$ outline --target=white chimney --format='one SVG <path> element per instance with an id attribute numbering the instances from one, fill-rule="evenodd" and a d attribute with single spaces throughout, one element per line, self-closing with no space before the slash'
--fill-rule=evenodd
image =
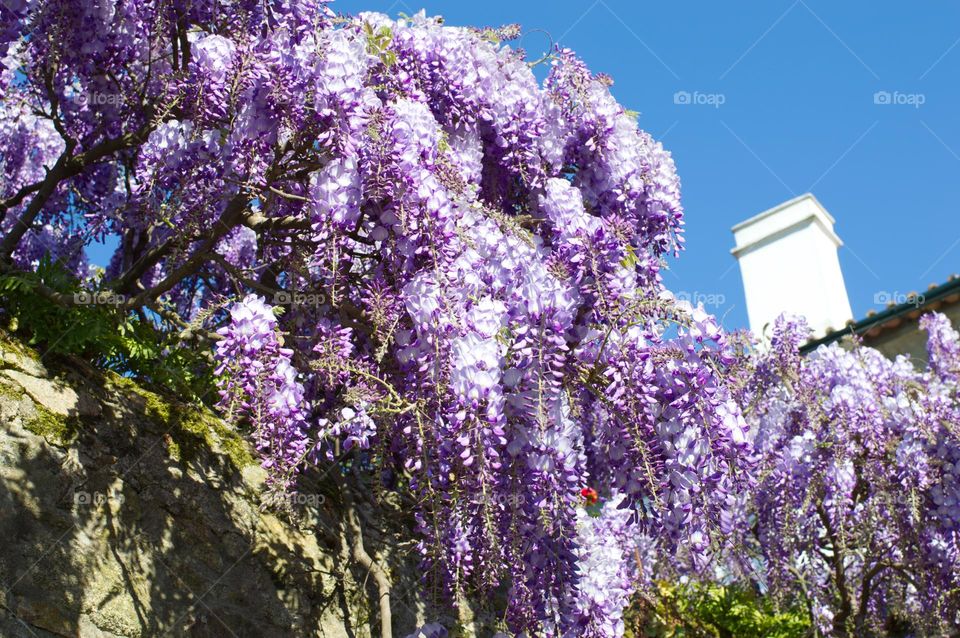
<path id="1" fill-rule="evenodd" d="M 838 257 L 838 248 L 843 244 L 833 229 L 834 219 L 811 193 L 807 193 L 776 206 L 732 227 L 737 246 L 730 252 L 738 259 L 743 280 L 750 327 L 755 334 L 769 336 L 769 329 L 765 330 L 783 312 L 805 316 L 816 337 L 822 336 L 830 330 L 842 328 L 853 317 Z"/>

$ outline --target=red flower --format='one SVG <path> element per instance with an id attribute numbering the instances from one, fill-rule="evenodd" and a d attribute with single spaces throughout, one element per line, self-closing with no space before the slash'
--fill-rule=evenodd
<path id="1" fill-rule="evenodd" d="M 584 487 L 580 492 L 581 497 L 586 501 L 588 505 L 595 505 L 598 501 L 598 494 L 594 489 L 589 487 Z"/>

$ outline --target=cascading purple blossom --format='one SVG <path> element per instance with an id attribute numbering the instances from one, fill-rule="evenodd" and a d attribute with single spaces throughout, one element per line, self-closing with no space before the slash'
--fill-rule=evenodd
<path id="1" fill-rule="evenodd" d="M 576 563 L 579 579 L 575 588 L 571 588 L 569 604 L 571 608 L 576 635 L 593 637 L 622 636 L 625 631 L 622 616 L 638 583 L 642 581 L 641 574 L 652 566 L 638 564 L 644 537 L 634 520 L 630 509 L 621 507 L 625 500 L 617 494 L 601 505 L 579 509 L 577 513 Z"/>
<path id="2" fill-rule="evenodd" d="M 920 323 L 929 333 L 929 369 L 917 372 L 907 359 L 888 360 L 876 351 L 858 345 L 847 351 L 834 343 L 800 359 L 795 348 L 804 335 L 804 324 L 783 318 L 776 323 L 771 350 L 757 359 L 753 378 L 744 387 L 741 403 L 751 406 L 748 415 L 761 463 L 753 504 L 755 548 L 769 569 L 759 577 L 775 596 L 790 600 L 800 597 L 821 635 L 851 636 L 876 635 L 900 622 L 922 632 L 956 631 L 960 618 L 958 591 L 960 525 L 957 478 L 960 444 L 957 372 L 960 361 L 960 339 L 944 315 L 927 315 Z"/>
<path id="3" fill-rule="evenodd" d="M 170 330 L 214 331 L 223 411 L 248 428 L 277 489 L 295 489 L 297 474 L 317 464 L 340 463 L 408 493 L 427 579 L 451 596 L 491 602 L 506 590 L 506 629 L 538 636 L 618 636 L 631 589 L 630 534 L 682 549 L 700 571 L 724 549 L 739 522 L 736 496 L 750 485 L 749 430 L 722 379 L 735 359 L 725 336 L 703 310 L 676 303 L 660 282 L 663 258 L 682 247 L 683 212 L 673 160 L 609 94 L 610 79 L 592 74 L 570 50 L 555 50 L 546 82 L 540 84 L 520 51 L 505 43 L 520 30 L 454 28 L 422 13 L 398 20 L 374 13 L 337 17 L 323 1 L 194 3 L 45 0 L 4 14 L 0 140 L 11 181 L 0 186 L 1 258 L 9 267 L 29 268 L 46 253 L 81 271 L 68 223 L 80 223 L 82 241 L 114 235 L 119 246 L 104 276 L 85 282 L 125 295 L 123 310 L 174 313 Z M 583 519 L 580 490 L 589 484 L 609 503 L 596 521 Z M 616 545 L 595 566 L 589 543 Z"/>
<path id="4" fill-rule="evenodd" d="M 820 634 L 863 635 L 904 622 L 917 631 L 957 630 L 960 559 L 960 338 L 943 316 L 925 316 L 930 362 L 924 371 L 862 347 L 832 347 L 801 357 L 802 326 L 780 322 L 767 353 L 748 357 L 705 311 L 675 300 L 660 280 L 663 259 L 682 248 L 683 212 L 674 161 L 610 95 L 610 78 L 595 75 L 568 49 L 553 51 L 546 80 L 540 84 L 520 51 L 507 44 L 520 30 L 455 28 L 423 13 L 397 20 L 375 13 L 338 17 L 323 0 L 208 2 L 41 0 L 0 5 L 0 274 L 59 268 L 75 285 L 117 292 L 121 312 L 177 335 L 204 335 L 214 345 L 222 411 L 250 434 L 276 491 L 290 491 L 315 465 L 343 482 L 343 497 L 377 482 L 408 497 L 426 580 L 448 597 L 498 605 L 505 631 L 532 636 L 621 636 L 623 611 L 634 592 L 661 574 L 749 578 L 779 601 L 802 600 Z M 110 237 L 118 246 L 105 273 L 90 273 L 83 248 Z M 413 635 L 443 636 L 447 629 L 433 622 Z"/>
<path id="5" fill-rule="evenodd" d="M 252 424 L 254 442 L 265 458 L 264 467 L 272 471 L 270 475 L 281 482 L 280 487 L 289 489 L 293 484 L 298 466 L 306 460 L 311 447 L 306 428 L 304 389 L 291 362 L 292 350 L 281 346 L 276 317 L 260 296 L 249 295 L 231 308 L 229 324 L 218 331 L 223 338 L 217 345 L 216 355 L 220 364 L 216 371 L 221 377 L 221 406 L 230 414 L 248 418 Z"/>

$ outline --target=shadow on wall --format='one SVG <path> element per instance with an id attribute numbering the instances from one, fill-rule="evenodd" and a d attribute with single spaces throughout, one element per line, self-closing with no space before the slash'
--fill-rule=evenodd
<path id="1" fill-rule="evenodd" d="M 297 523 L 259 510 L 264 476 L 243 441 L 214 416 L 163 399 L 118 376 L 105 377 L 77 362 L 51 375 L 32 353 L 3 335 L 0 380 L 0 635 L 12 637 L 85 636 L 193 636 L 197 637 L 354 636 L 379 635 L 375 592 L 367 577 L 349 565 L 333 496 L 321 482 L 312 487 L 317 492 L 299 496 Z M 407 576 L 395 586 L 394 626 L 400 630 L 412 629 L 421 617 L 415 570 L 394 568 Z M 365 540 L 372 553 L 391 539 L 383 533 Z"/>

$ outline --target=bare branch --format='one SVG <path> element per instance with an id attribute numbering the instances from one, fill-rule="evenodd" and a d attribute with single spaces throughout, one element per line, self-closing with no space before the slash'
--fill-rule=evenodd
<path id="1" fill-rule="evenodd" d="M 217 243 L 240 223 L 248 202 L 248 197 L 240 193 L 230 201 L 220 218 L 214 225 L 205 241 L 192 253 L 190 257 L 162 281 L 151 289 L 142 291 L 125 303 L 126 308 L 133 308 L 144 305 L 170 290 L 185 278 L 196 272 L 213 253 Z M 155 258 L 161 258 L 162 254 Z"/>
<path id="2" fill-rule="evenodd" d="M 363 541 L 363 531 L 357 513 L 351 489 L 345 481 L 339 480 L 345 508 L 346 522 L 351 534 L 351 554 L 354 560 L 369 571 L 373 577 L 378 589 L 381 626 L 381 638 L 392 638 L 392 614 L 390 600 L 392 588 L 389 578 L 385 569 L 367 553 Z"/>
<path id="3" fill-rule="evenodd" d="M 310 230 L 312 226 L 311 222 L 307 219 L 296 216 L 272 217 L 267 217 L 260 213 L 250 213 L 243 220 L 243 225 L 256 231 L 279 230 Z"/>

